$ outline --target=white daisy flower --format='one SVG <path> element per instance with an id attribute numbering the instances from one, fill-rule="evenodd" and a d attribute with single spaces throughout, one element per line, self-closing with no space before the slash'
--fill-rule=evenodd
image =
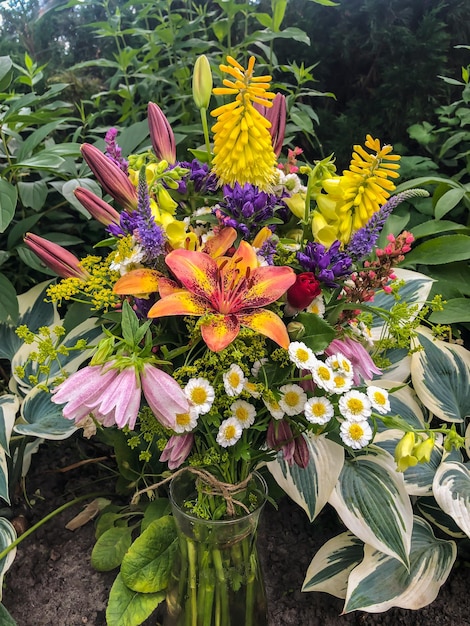
<path id="1" fill-rule="evenodd" d="M 373 408 L 381 414 L 385 414 L 390 411 L 390 405 L 389 396 L 387 391 L 381 388 L 372 385 L 367 388 L 367 395 L 371 403 Z"/>
<path id="2" fill-rule="evenodd" d="M 307 313 L 313 313 L 317 315 L 323 319 L 325 312 L 325 305 L 323 296 L 319 295 L 312 301 L 306 309 Z"/>
<path id="3" fill-rule="evenodd" d="M 243 400 L 236 400 L 230 407 L 232 414 L 238 421 L 241 424 L 242 428 L 247 428 L 251 426 L 254 422 L 256 414 L 256 410 L 254 406 L 247 402 Z"/>
<path id="4" fill-rule="evenodd" d="M 340 371 L 335 371 L 333 374 L 333 378 L 332 382 L 331 391 L 338 394 L 344 393 L 350 390 L 353 385 L 353 381 L 352 377 L 346 375 Z"/>
<path id="5" fill-rule="evenodd" d="M 313 381 L 321 388 L 327 391 L 331 391 L 333 383 L 333 379 L 334 373 L 330 366 L 329 366 L 322 361 L 317 361 L 310 369 L 312 376 Z"/>
<path id="6" fill-rule="evenodd" d="M 260 398 L 261 394 L 260 390 L 259 389 L 259 385 L 256 384 L 249 381 L 246 381 L 244 386 L 244 390 L 252 397 L 256 399 Z"/>
<path id="7" fill-rule="evenodd" d="M 310 369 L 317 361 L 317 360 L 312 350 L 309 348 L 302 342 L 295 341 L 290 343 L 288 349 L 289 356 L 291 361 L 300 369 Z"/>
<path id="8" fill-rule="evenodd" d="M 194 379 L 190 379 L 184 388 L 184 393 L 187 399 L 200 415 L 209 412 L 214 401 L 215 395 L 214 389 L 205 378 L 196 378 Z"/>
<path id="9" fill-rule="evenodd" d="M 340 431 L 340 436 L 344 443 L 354 449 L 360 449 L 366 446 L 372 440 L 372 430 L 367 420 L 354 421 L 346 420 L 341 424 Z"/>
<path id="10" fill-rule="evenodd" d="M 141 245 L 137 243 L 136 239 L 132 237 L 133 250 L 129 256 L 124 257 L 120 254 L 116 252 L 114 255 L 113 259 L 109 266 L 111 270 L 119 272 L 121 276 L 124 275 L 133 269 L 140 266 L 146 255 Z"/>
<path id="11" fill-rule="evenodd" d="M 325 397 L 312 397 L 305 403 L 304 410 L 306 419 L 313 424 L 325 424 L 334 416 L 334 408 L 332 403 Z"/>
<path id="12" fill-rule="evenodd" d="M 303 389 L 299 385 L 293 384 L 287 384 L 279 388 L 282 394 L 279 403 L 280 408 L 289 416 L 295 416 L 302 412 L 305 404 L 307 400 L 307 396 Z"/>
<path id="13" fill-rule="evenodd" d="M 246 379 L 244 374 L 241 368 L 237 364 L 232 364 L 227 372 L 223 374 L 223 381 L 226 393 L 230 396 L 234 397 L 238 395 L 242 392 Z"/>
<path id="14" fill-rule="evenodd" d="M 175 424 L 173 430 L 177 433 L 182 433 L 191 431 L 196 427 L 199 414 L 194 407 L 190 407 L 188 412 L 176 414 L 175 420 Z"/>
<path id="15" fill-rule="evenodd" d="M 347 420 L 354 421 L 363 421 L 371 415 L 371 403 L 367 395 L 359 391 L 353 389 L 339 398 L 339 409 L 341 413 Z"/>
<path id="16" fill-rule="evenodd" d="M 263 399 L 264 403 L 270 414 L 273 418 L 277 420 L 281 420 L 284 416 L 285 414 L 281 407 L 280 406 L 279 402 L 275 401 L 269 401 L 265 399 Z"/>
<path id="17" fill-rule="evenodd" d="M 242 434 L 242 427 L 239 421 L 234 417 L 230 417 L 222 422 L 220 426 L 216 439 L 217 443 L 224 448 L 232 446 L 239 440 Z"/>
<path id="18" fill-rule="evenodd" d="M 372 348 L 374 345 L 374 341 L 372 335 L 372 330 L 363 322 L 356 322 L 352 321 L 354 322 L 350 322 L 350 327 L 353 333 L 357 336 L 364 340 L 368 347 Z"/>
<path id="19" fill-rule="evenodd" d="M 347 376 L 352 378 L 354 374 L 352 362 L 346 357 L 341 353 L 337 353 L 328 357 L 324 362 L 331 367 L 335 372 L 338 371 L 342 373 Z"/>

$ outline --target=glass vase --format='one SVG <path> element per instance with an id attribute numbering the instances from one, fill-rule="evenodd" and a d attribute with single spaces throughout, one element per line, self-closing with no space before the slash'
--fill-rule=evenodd
<path id="1" fill-rule="evenodd" d="M 172 479 L 170 487 L 170 499 L 179 539 L 179 554 L 175 560 L 167 590 L 167 605 L 164 626 L 267 626 L 267 609 L 265 587 L 257 551 L 257 526 L 267 495 L 267 486 L 262 476 L 255 472 L 246 493 L 256 493 L 256 508 L 248 513 L 228 520 L 205 520 L 190 514 L 184 504 L 197 498 L 194 473 L 186 472 Z"/>

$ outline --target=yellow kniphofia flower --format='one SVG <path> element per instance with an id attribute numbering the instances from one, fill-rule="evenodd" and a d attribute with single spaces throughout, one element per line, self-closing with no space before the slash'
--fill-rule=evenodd
<path id="1" fill-rule="evenodd" d="M 275 94 L 269 91 L 271 76 L 253 77 L 255 57 L 250 58 L 246 69 L 232 57 L 227 56 L 227 65 L 220 65 L 220 69 L 232 78 L 223 80 L 223 87 L 213 89 L 213 94 L 235 96 L 235 101 L 222 105 L 210 113 L 218 119 L 212 129 L 214 136 L 213 150 L 215 155 L 212 162 L 213 170 L 222 184 L 228 184 L 232 186 L 237 182 L 241 185 L 250 183 L 265 191 L 269 190 L 275 178 L 275 167 L 276 159 L 269 130 L 271 124 L 253 105 L 253 102 L 266 107 L 271 107 Z"/>

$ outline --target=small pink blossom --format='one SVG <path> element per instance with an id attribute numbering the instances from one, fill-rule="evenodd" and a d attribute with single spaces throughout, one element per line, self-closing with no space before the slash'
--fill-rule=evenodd
<path id="1" fill-rule="evenodd" d="M 191 451 L 194 441 L 194 435 L 190 433 L 179 435 L 174 435 L 170 437 L 159 459 L 162 462 L 168 462 L 168 467 L 171 471 L 177 469 L 186 459 Z"/>

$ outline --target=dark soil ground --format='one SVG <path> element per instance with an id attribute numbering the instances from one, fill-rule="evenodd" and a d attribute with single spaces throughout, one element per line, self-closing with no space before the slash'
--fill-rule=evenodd
<path id="1" fill-rule="evenodd" d="M 311 558 L 324 541 L 339 532 L 334 515 L 327 510 L 311 525 L 302 509 L 284 497 L 277 511 L 271 506 L 265 509 L 260 530 L 259 545 L 265 573 L 271 626 L 470 626 L 469 563 L 459 562 L 434 603 L 418 611 L 396 609 L 380 614 L 357 612 L 341 616 L 342 601 L 324 593 L 302 593 L 300 589 Z M 93 521 L 73 532 L 64 528 L 68 521 L 81 511 L 83 504 L 77 504 L 53 518 L 19 545 L 16 558 L 5 579 L 3 594 L 3 603 L 19 626 L 106 626 L 105 614 L 107 598 L 117 572 L 98 573 L 90 565 L 90 556 L 94 541 Z M 79 495 L 92 491 L 103 490 L 103 484 L 91 484 L 97 475 L 97 466 L 90 464 L 62 472 L 80 459 L 79 446 L 88 445 L 78 440 L 68 442 L 51 442 L 44 444 L 36 455 L 26 481 L 26 491 L 30 505 L 19 495 L 16 504 L 16 511 L 24 514 L 26 522 L 31 525 L 59 506 Z M 146 621 L 144 626 L 158 626 L 156 617 Z"/>

